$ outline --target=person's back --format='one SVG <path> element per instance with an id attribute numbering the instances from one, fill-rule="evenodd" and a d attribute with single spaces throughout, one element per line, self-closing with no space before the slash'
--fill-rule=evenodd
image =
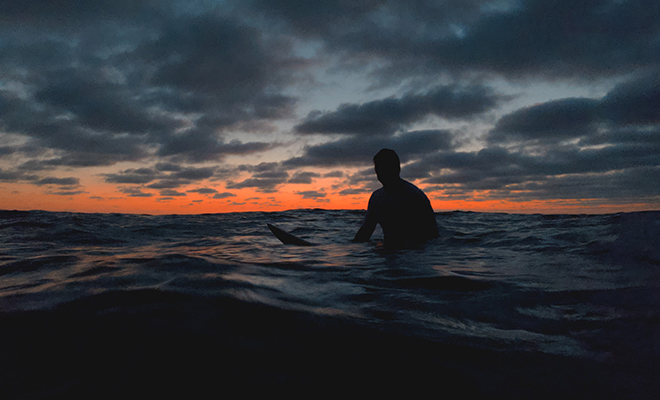
<path id="1" fill-rule="evenodd" d="M 370 198 L 366 217 L 362 226 L 356 235 L 354 241 L 368 241 L 375 228 L 376 224 L 381 224 L 387 245 L 404 246 L 417 244 L 438 236 L 438 232 L 434 213 L 428 198 L 421 190 L 411 183 L 399 178 L 400 166 L 398 156 L 393 150 L 383 149 L 374 158 L 375 168 L 379 181 L 383 184 L 382 188 L 375 191 Z"/>

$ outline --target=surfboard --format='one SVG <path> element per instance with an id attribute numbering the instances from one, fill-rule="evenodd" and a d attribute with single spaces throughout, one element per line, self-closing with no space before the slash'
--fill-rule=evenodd
<path id="1" fill-rule="evenodd" d="M 266 224 L 270 230 L 282 243 L 290 245 L 307 246 L 315 246 L 311 243 L 295 236 L 271 224 Z"/>

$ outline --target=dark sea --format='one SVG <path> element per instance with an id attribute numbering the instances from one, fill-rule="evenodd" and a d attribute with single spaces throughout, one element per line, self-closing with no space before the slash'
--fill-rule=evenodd
<path id="1" fill-rule="evenodd" d="M 297 398 L 379 396 L 452 398 L 657 399 L 660 392 L 660 211 L 601 215 L 530 215 L 460 212 L 436 213 L 440 237 L 416 249 L 393 249 L 385 247 L 378 229 L 369 243 L 350 243 L 365 214 L 360 211 L 299 210 L 295 211 L 166 216 L 0 211 L 0 399 L 97 398 L 229 398 L 282 395 Z M 317 245 L 309 247 L 283 245 L 266 228 L 269 222 Z"/>

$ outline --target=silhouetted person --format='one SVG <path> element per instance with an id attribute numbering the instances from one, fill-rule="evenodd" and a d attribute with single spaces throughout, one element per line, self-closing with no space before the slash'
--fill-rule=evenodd
<path id="1" fill-rule="evenodd" d="M 352 241 L 361 242 L 369 240 L 377 224 L 381 224 L 386 245 L 403 246 L 419 244 L 427 240 L 438 236 L 438 230 L 433 209 L 426 195 L 414 185 L 400 178 L 400 161 L 396 152 L 390 149 L 382 149 L 373 158 L 376 174 L 383 187 L 373 192 L 369 201 L 367 213 L 363 224 Z"/>

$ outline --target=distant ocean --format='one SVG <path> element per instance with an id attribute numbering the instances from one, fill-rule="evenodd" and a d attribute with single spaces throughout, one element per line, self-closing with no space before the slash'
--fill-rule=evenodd
<path id="1" fill-rule="evenodd" d="M 154 398 L 170 394 L 185 398 L 235 398 L 239 395 L 283 395 L 298 397 L 401 395 L 407 398 L 656 399 L 660 391 L 660 211 L 601 215 L 530 215 L 460 212 L 436 213 L 441 237 L 418 249 L 395 250 L 384 247 L 378 229 L 370 243 L 349 243 L 364 217 L 361 211 L 297 210 L 293 211 L 167 216 L 0 211 L 0 399 L 90 398 Z M 282 245 L 267 229 L 268 222 L 319 245 L 304 247 Z"/>

